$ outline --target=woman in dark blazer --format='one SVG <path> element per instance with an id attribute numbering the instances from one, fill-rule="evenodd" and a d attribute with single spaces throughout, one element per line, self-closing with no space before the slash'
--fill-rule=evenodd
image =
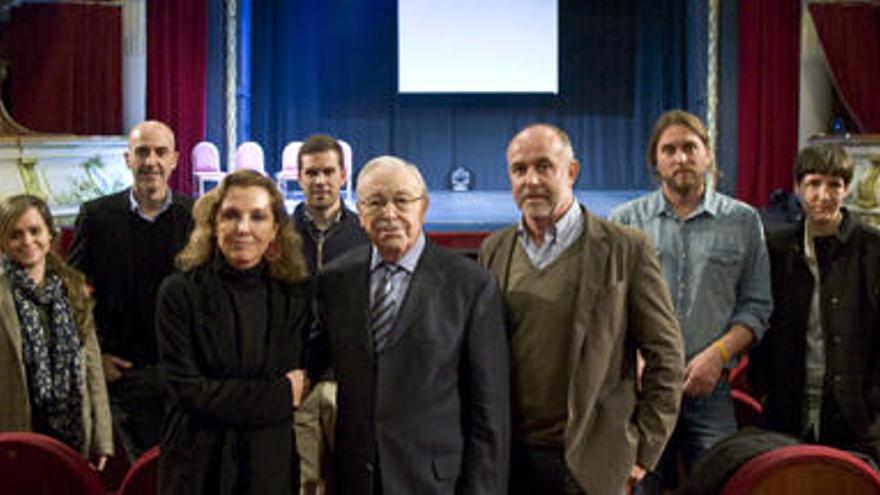
<path id="1" fill-rule="evenodd" d="M 92 304 L 83 275 L 69 266 L 50 249 L 56 232 L 51 214 L 44 201 L 32 195 L 18 195 L 8 198 L 0 207 L 0 297 L 0 431 L 32 431 L 51 436 L 78 450 L 102 470 L 107 457 L 113 453 L 112 432 L 107 392 L 92 315 Z"/>
<path id="2" fill-rule="evenodd" d="M 161 372 L 166 388 L 166 410 L 163 426 L 159 472 L 159 492 L 165 494 L 295 494 L 299 483 L 298 465 L 292 421 L 294 408 L 299 404 L 305 384 L 301 361 L 303 332 L 309 319 L 305 264 L 301 256 L 300 240 L 291 227 L 281 196 L 272 180 L 254 171 L 235 171 L 197 202 L 193 211 L 195 227 L 189 242 L 176 260 L 181 271 L 166 278 L 159 292 L 156 319 Z"/>

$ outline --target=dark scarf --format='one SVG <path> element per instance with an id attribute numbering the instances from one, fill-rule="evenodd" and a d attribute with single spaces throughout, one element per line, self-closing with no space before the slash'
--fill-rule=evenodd
<path id="1" fill-rule="evenodd" d="M 3 266 L 10 280 L 22 336 L 22 351 L 29 391 L 34 430 L 56 438 L 79 450 L 83 441 L 81 384 L 83 380 L 81 373 L 80 342 L 74 316 L 67 299 L 60 277 L 56 274 L 47 272 L 42 289 L 38 287 L 21 266 L 8 258 L 3 256 Z M 48 327 L 44 327 L 38 307 L 45 307 L 48 315 Z"/>

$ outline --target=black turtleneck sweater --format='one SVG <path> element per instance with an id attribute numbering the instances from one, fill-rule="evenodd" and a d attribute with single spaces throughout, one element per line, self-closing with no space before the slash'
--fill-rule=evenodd
<path id="1" fill-rule="evenodd" d="M 238 352 L 240 374 L 246 376 L 257 376 L 261 374 L 268 342 L 269 315 L 271 314 L 271 301 L 269 287 L 268 267 L 264 261 L 251 269 L 237 270 L 221 260 L 218 272 L 222 298 L 218 305 L 220 318 L 226 321 L 234 322 L 236 345 Z"/>

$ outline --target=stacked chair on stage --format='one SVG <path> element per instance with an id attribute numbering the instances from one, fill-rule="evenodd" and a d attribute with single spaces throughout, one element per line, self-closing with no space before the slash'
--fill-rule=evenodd
<path id="1" fill-rule="evenodd" d="M 236 151 L 235 158 L 235 170 L 248 169 L 257 171 L 265 175 L 265 166 L 264 153 L 262 147 L 257 143 L 253 141 L 248 141 L 239 145 Z"/>
<path id="2" fill-rule="evenodd" d="M 354 180 L 352 176 L 352 148 L 346 141 L 339 139 L 338 140 L 343 152 L 343 165 L 346 172 L 346 180 L 342 191 L 343 201 L 352 206 L 354 200 L 352 190 L 352 184 Z"/>
<path id="3" fill-rule="evenodd" d="M 192 172 L 195 189 L 200 197 L 210 190 L 209 184 L 216 185 L 220 183 L 225 175 L 221 168 L 219 151 L 213 143 L 204 141 L 197 144 L 192 150 Z"/>
<path id="4" fill-rule="evenodd" d="M 276 175 L 276 181 L 281 192 L 285 199 L 289 199 L 302 200 L 304 196 L 298 185 L 298 162 L 297 164 L 299 150 L 302 145 L 302 141 L 294 141 L 287 144 L 283 150 L 282 155 L 282 168 Z"/>

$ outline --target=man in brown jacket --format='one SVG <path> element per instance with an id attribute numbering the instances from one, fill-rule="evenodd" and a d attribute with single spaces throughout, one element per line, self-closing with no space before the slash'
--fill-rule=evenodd
<path id="1" fill-rule="evenodd" d="M 511 326 L 513 439 L 510 493 L 621 494 L 627 484 L 638 480 L 656 463 L 675 424 L 680 400 L 684 358 L 681 334 L 651 241 L 639 232 L 595 217 L 574 200 L 573 188 L 579 169 L 569 138 L 563 131 L 545 123 L 527 127 L 513 138 L 507 150 L 508 170 L 515 202 L 522 213 L 521 223 L 493 234 L 483 244 L 479 260 L 500 280 Z M 637 378 L 637 352 L 643 356 L 645 365 L 640 384 Z"/>

